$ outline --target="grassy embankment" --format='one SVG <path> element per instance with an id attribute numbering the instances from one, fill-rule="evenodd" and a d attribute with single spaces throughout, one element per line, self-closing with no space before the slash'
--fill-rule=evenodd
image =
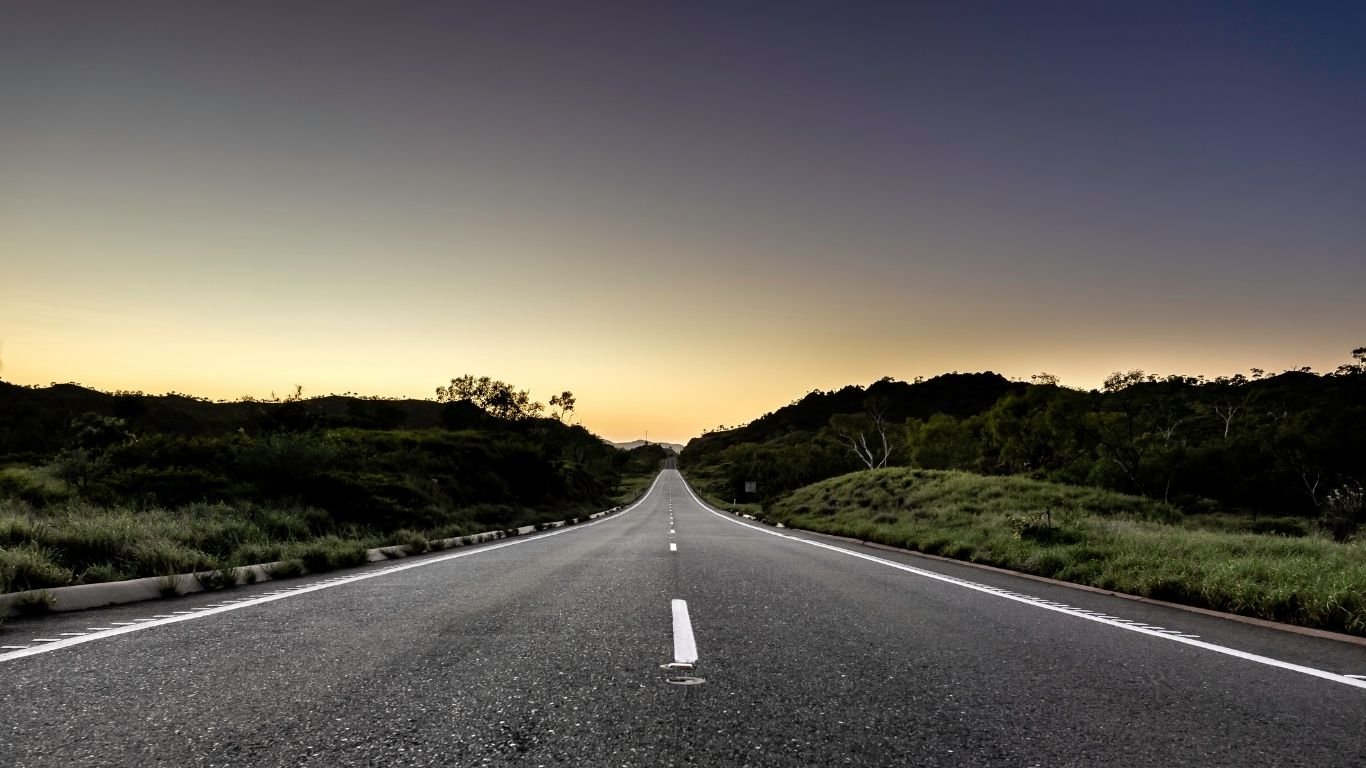
<path id="1" fill-rule="evenodd" d="M 314 507 L 273 505 L 250 502 L 192 503 L 173 508 L 96 504 L 82 500 L 46 467 L 13 467 L 0 469 L 0 479 L 47 496 L 49 504 L 35 504 L 14 496 L 0 498 L 0 593 L 203 571 L 219 571 L 224 577 L 231 568 L 260 563 L 283 562 L 275 576 L 296 575 L 302 567 L 316 573 L 365 563 L 367 548 L 404 544 L 413 553 L 427 551 L 436 540 L 466 536 L 485 531 L 489 526 L 479 524 L 479 508 L 466 510 L 459 520 L 428 528 L 381 532 L 363 525 L 336 523 L 327 512 Z M 586 515 L 597 509 L 574 507 L 555 511 L 523 509 L 509 528 Z M 656 473 L 633 467 L 623 475 L 614 499 L 625 504 L 642 493 Z M 205 586 L 221 586 L 210 574 Z"/>
<path id="2" fill-rule="evenodd" d="M 613 499 L 616 505 L 626 505 L 636 500 L 648 490 L 658 473 L 658 469 L 645 474 L 623 475 Z"/>
<path id="3" fill-rule="evenodd" d="M 1014 477 L 987 477 L 968 473 L 893 468 L 849 474 L 807 486 L 775 500 L 761 513 L 754 504 L 742 510 L 788 526 L 853 537 L 1136 595 L 1317 628 L 1366 635 L 1366 540 L 1338 543 L 1326 536 L 1285 536 L 1213 530 L 1183 521 L 1178 511 L 1159 502 L 1091 488 L 1061 485 Z M 697 489 L 720 507 L 735 508 L 715 496 L 705 477 L 697 477 Z"/>

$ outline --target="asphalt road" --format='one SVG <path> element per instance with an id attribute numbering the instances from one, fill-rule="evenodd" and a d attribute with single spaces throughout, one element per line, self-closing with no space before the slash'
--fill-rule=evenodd
<path id="1" fill-rule="evenodd" d="M 9 622 L 1 633 L 0 666 L 0 766 L 264 766 L 520 765 L 635 766 L 703 765 L 1220 766 L 1366 766 L 1366 680 L 1366 648 L 1108 597 L 753 524 L 707 510 L 693 498 L 676 472 L 667 469 L 639 506 L 596 523 L 304 581 L 274 583 L 192 598 Z M 660 667 L 696 656 L 693 670 Z"/>

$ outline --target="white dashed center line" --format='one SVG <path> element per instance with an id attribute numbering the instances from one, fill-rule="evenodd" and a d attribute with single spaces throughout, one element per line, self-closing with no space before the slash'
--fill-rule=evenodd
<path id="1" fill-rule="evenodd" d="M 698 656 L 686 600 L 672 599 L 672 617 L 674 648 L 674 662 L 680 664 L 696 664 Z"/>

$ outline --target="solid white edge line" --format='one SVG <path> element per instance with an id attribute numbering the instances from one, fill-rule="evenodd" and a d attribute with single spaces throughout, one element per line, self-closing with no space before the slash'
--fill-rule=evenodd
<path id="1" fill-rule="evenodd" d="M 321 590 L 470 556 L 580 530 L 602 523 L 616 520 L 640 506 L 654 491 L 665 472 L 661 471 L 647 491 L 641 498 L 617 514 L 574 526 L 566 526 L 532 536 L 520 536 L 513 539 L 467 551 L 438 556 L 416 562 L 393 565 L 380 569 L 238 601 L 228 605 L 175 615 L 161 615 L 157 618 L 100 632 L 59 639 L 34 638 L 34 642 L 47 642 L 48 644 L 0 654 L 0 663 L 11 661 L 60 649 L 160 626 L 201 619 L 205 617 L 284 599 Z"/>
<path id="2" fill-rule="evenodd" d="M 675 663 L 693 664 L 697 662 L 698 656 L 686 601 L 681 599 L 672 599 L 671 604 L 674 647 L 674 659 Z"/>
<path id="3" fill-rule="evenodd" d="M 991 587 L 824 543 L 801 538 L 741 522 L 703 502 L 683 479 L 684 488 L 703 509 L 724 520 L 753 531 L 828 550 L 979 592 L 995 595 L 1002 598 L 1128 631 L 1207 650 L 1253 662 L 1302 674 L 1357 688 L 1366 689 L 1366 680 L 1275 659 L 1200 640 L 1143 628 L 1126 621 L 1100 617 L 1069 608 L 1049 606 L 1040 600 L 1016 593 L 1006 593 Z"/>

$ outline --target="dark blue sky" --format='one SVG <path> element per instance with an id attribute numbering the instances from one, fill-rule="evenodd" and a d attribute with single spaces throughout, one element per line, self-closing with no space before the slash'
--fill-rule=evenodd
<path id="1" fill-rule="evenodd" d="M 701 404 L 672 434 L 755 415 L 813 387 L 988 367 L 1018 376 L 1049 369 L 1084 387 L 1119 367 L 1194 374 L 1337 364 L 1366 337 L 1366 11 L 1366 3 L 183 3 L 43 3 L 0 9 L 0 194 L 1 324 L 8 378 L 237 393 L 292 385 L 414 394 L 468 370 L 629 406 L 600 428 L 628 438 L 671 398 Z M 657 369 L 681 354 L 699 360 L 697 371 L 660 373 L 659 402 L 634 393 L 615 371 Z M 722 379 L 739 368 L 765 383 L 740 403 Z M 619 317 L 670 317 L 670 342 Z M 248 358 L 227 383 L 211 366 L 222 357 Z M 177 364 L 208 338 L 197 379 Z"/>

